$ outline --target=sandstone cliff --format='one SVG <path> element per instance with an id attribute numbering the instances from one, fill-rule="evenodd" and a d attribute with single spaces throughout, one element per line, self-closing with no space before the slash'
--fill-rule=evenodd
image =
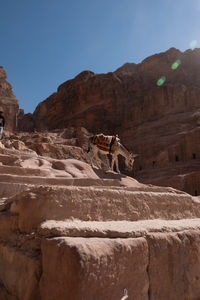
<path id="1" fill-rule="evenodd" d="M 200 53 L 200 49 L 190 50 L 183 53 L 173 48 L 166 52 L 149 57 L 139 64 L 126 64 L 114 72 L 103 74 L 95 74 L 89 71 L 85 71 L 81 73 L 73 79 L 66 82 L 59 86 L 57 92 L 38 105 L 33 115 L 36 129 L 52 129 L 68 127 L 69 125 L 78 126 L 82 126 L 91 131 L 101 130 L 105 132 L 116 131 L 123 132 L 130 127 L 139 126 L 141 123 L 158 120 L 165 116 L 191 111 L 199 108 L 198 94 L 200 86 L 200 66 L 199 61 Z M 161 76 L 166 76 L 166 81 L 162 86 L 158 87 L 156 83 Z M 171 66 L 178 59 L 181 63 L 174 71 Z"/>
<path id="2" fill-rule="evenodd" d="M 4 111 L 4 115 L 6 120 L 6 126 L 5 128 L 10 131 L 12 131 L 16 129 L 17 123 L 17 116 L 19 109 L 18 102 L 12 91 L 12 86 L 6 80 L 7 76 L 5 71 L 4 71 L 3 67 L 0 67 L 0 109 Z"/>
<path id="3" fill-rule="evenodd" d="M 57 92 L 38 105 L 33 115 L 26 116 L 26 125 L 22 120 L 23 129 L 29 126 L 28 130 L 33 130 L 34 126 L 37 130 L 49 130 L 71 126 L 78 127 L 82 126 L 94 133 L 101 131 L 108 134 L 118 133 L 123 144 L 139 156 L 136 160 L 133 176 L 141 181 L 149 183 L 153 182 L 159 185 L 170 185 L 195 195 L 200 195 L 199 162 L 200 145 L 199 141 L 200 133 L 200 49 L 188 50 L 183 53 L 176 49 L 172 48 L 167 51 L 147 58 L 139 64 L 128 63 L 115 71 L 107 74 L 95 74 L 90 71 L 84 71 L 73 79 L 66 82 L 59 86 Z M 161 77 L 166 77 L 161 86 L 158 81 Z"/>

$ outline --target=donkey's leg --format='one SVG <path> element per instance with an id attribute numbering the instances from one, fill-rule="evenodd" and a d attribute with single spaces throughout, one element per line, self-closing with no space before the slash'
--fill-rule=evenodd
<path id="1" fill-rule="evenodd" d="M 110 157 L 109 158 L 107 153 L 106 156 L 108 163 L 108 170 L 112 170 L 112 154 L 111 156 L 111 160 Z"/>
<path id="2" fill-rule="evenodd" d="M 113 155 L 111 153 L 111 171 L 114 171 L 114 164 L 115 160 Z"/>
<path id="3" fill-rule="evenodd" d="M 97 148 L 96 156 L 97 162 L 97 166 L 100 170 L 102 168 L 101 165 L 101 159 L 99 155 L 99 151 Z"/>
<path id="4" fill-rule="evenodd" d="M 90 156 L 89 154 L 90 162 L 91 166 L 94 167 L 94 163 L 93 162 L 94 156 L 96 156 L 95 146 L 91 145 L 90 148 Z"/>
<path id="5" fill-rule="evenodd" d="M 118 155 L 116 155 L 115 159 L 116 169 L 117 173 L 120 173 L 119 168 Z"/>
<path id="6" fill-rule="evenodd" d="M 93 153 L 92 156 L 92 162 L 95 157 L 96 162 L 95 160 L 95 164 L 94 166 L 94 162 L 92 165 L 93 167 L 96 166 L 97 168 L 101 168 L 101 165 L 99 165 L 98 160 L 100 159 L 98 154 L 99 152 L 98 148 L 95 146 L 94 146 L 92 150 L 93 150 L 92 153 Z"/>

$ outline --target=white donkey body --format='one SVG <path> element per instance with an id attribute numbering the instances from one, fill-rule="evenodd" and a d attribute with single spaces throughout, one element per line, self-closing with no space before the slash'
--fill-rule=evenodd
<path id="1" fill-rule="evenodd" d="M 138 156 L 136 155 L 134 155 L 127 150 L 119 141 L 119 138 L 118 140 L 115 144 L 114 148 L 111 152 L 110 150 L 112 150 L 108 148 L 103 149 L 103 147 L 96 142 L 95 139 L 98 135 L 94 136 L 92 136 L 89 140 L 89 145 L 88 152 L 91 151 L 91 156 L 90 156 L 92 167 L 93 165 L 93 161 L 94 157 L 97 158 L 98 158 L 98 153 L 100 153 L 104 155 L 106 155 L 110 154 L 112 158 L 111 163 L 111 168 L 112 172 L 114 169 L 114 165 L 116 166 L 116 170 L 119 174 L 120 172 L 119 170 L 118 155 L 122 155 L 125 159 L 125 163 L 127 168 L 130 170 L 132 170 L 134 161 L 134 157 Z"/>

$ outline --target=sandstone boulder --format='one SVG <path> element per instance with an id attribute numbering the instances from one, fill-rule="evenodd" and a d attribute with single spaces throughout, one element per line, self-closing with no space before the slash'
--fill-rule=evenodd
<path id="1" fill-rule="evenodd" d="M 92 300 L 95 299 L 99 300 L 106 299 L 119 299 L 122 295 L 125 287 L 133 299 L 143 300 L 148 299 L 148 289 L 149 285 L 147 273 L 148 257 L 148 246 L 145 238 L 131 239 L 117 239 L 113 240 L 105 239 L 63 238 L 54 238 L 56 239 L 47 240 L 42 244 L 43 262 L 43 272 L 40 284 L 42 299 L 46 300 L 63 299 L 71 299 L 75 300 L 84 299 Z M 132 282 L 138 282 L 134 286 Z M 52 253 L 55 258 L 52 260 Z M 48 261 L 52 261 L 51 265 Z"/>
<path id="2" fill-rule="evenodd" d="M 193 231 L 189 232 L 183 232 L 176 234 L 170 234 L 166 235 L 160 234 L 153 234 L 148 237 L 150 264 L 148 268 L 150 281 L 150 297 L 153 299 L 198 299 L 200 293 L 199 276 L 200 271 L 199 252 L 200 251 L 199 244 L 200 238 L 199 231 Z M 157 281 L 159 277 L 161 281 Z"/>

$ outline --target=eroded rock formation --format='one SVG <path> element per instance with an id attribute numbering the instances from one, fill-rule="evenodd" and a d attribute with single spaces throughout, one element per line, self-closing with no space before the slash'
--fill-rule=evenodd
<path id="1" fill-rule="evenodd" d="M 87 162 L 87 157 L 77 145 L 78 142 L 84 146 L 87 130 L 71 128 L 50 133 L 46 132 L 29 134 L 23 133 L 6 136 L 0 145 L 0 284 L 0 300 L 84 300 L 121 299 L 126 289 L 129 299 L 145 300 L 176 299 L 198 299 L 200 292 L 199 284 L 200 272 L 200 199 L 172 188 L 141 184 L 133 178 L 120 174 L 91 167 Z M 50 150 L 52 145 L 58 148 L 58 156 Z M 61 146 L 72 150 L 66 153 Z M 40 144 L 40 149 L 33 145 Z"/>
<path id="2" fill-rule="evenodd" d="M 0 144 L 0 300 L 7 300 L 84 300 L 121 299 L 126 289 L 129 299 L 154 300 L 166 299 L 187 300 L 198 299 L 200 294 L 199 282 L 200 274 L 200 200 L 199 196 L 200 114 L 200 50 L 181 52 L 175 49 L 145 59 L 141 64 L 126 64 L 112 73 L 97 75 L 89 71 L 82 72 L 74 79 L 63 83 L 53 95 L 38 105 L 33 115 L 19 113 L 21 132 L 9 132 L 15 130 L 15 118 L 18 107 L 17 101 L 13 95 L 11 86 L 7 83 L 5 71 L 0 67 L 0 106 L 3 106 L 8 125 L 4 138 Z M 91 132 L 118 133 L 123 144 L 138 154 L 132 175 L 143 183 L 131 177 L 114 173 L 108 170 L 109 161 L 105 159 L 101 162 L 102 169 L 94 168 L 89 165 L 90 160 L 86 152 L 89 133 L 83 126 Z M 163 76 L 167 78 L 161 86 L 156 84 L 158 79 Z M 169 187 L 160 187 L 156 185 L 177 187 L 179 190 Z"/>
<path id="3" fill-rule="evenodd" d="M 128 63 L 115 71 L 107 74 L 95 74 L 89 71 L 84 71 L 73 79 L 66 82 L 59 86 L 57 92 L 38 105 L 33 116 L 29 116 L 30 124 L 38 130 L 49 130 L 71 126 L 87 128 L 91 132 L 96 133 L 101 131 L 108 135 L 118 133 L 123 143 L 127 148 L 140 155 L 135 162 L 133 176 L 143 182 L 161 185 L 169 185 L 196 195 L 200 194 L 200 178 L 199 174 L 200 146 L 199 140 L 200 134 L 200 49 L 188 50 L 183 53 L 176 49 L 172 48 L 167 51 L 147 58 L 139 64 Z M 161 85 L 157 82 L 160 77 L 165 77 Z"/>
<path id="4" fill-rule="evenodd" d="M 10 131 L 12 131 L 16 129 L 17 123 L 17 116 L 19 109 L 18 102 L 12 91 L 12 86 L 6 80 L 7 76 L 5 71 L 4 71 L 3 67 L 0 66 L 0 109 L 4 111 L 4 115 L 6 119 L 6 129 Z"/>
<path id="5" fill-rule="evenodd" d="M 190 50 L 183 53 L 173 48 L 166 52 L 149 57 L 139 64 L 126 64 L 114 72 L 103 74 L 97 74 L 87 71 L 81 73 L 73 79 L 66 82 L 59 86 L 57 92 L 52 95 L 47 99 L 39 104 L 34 113 L 33 117 L 35 121 L 35 125 L 37 129 L 49 129 L 64 128 L 69 126 L 82 126 L 93 132 L 99 130 L 106 132 L 115 131 L 122 133 L 131 126 L 132 127 L 141 125 L 141 123 L 158 120 L 165 116 L 169 116 L 198 109 L 199 105 L 200 71 L 199 56 L 200 58 L 200 49 Z M 159 88 L 156 83 L 161 76 L 165 76 L 167 81 Z M 181 62 L 175 71 L 171 67 L 173 62 L 179 60 Z M 198 120 L 199 115 L 196 113 L 194 122 Z"/>

